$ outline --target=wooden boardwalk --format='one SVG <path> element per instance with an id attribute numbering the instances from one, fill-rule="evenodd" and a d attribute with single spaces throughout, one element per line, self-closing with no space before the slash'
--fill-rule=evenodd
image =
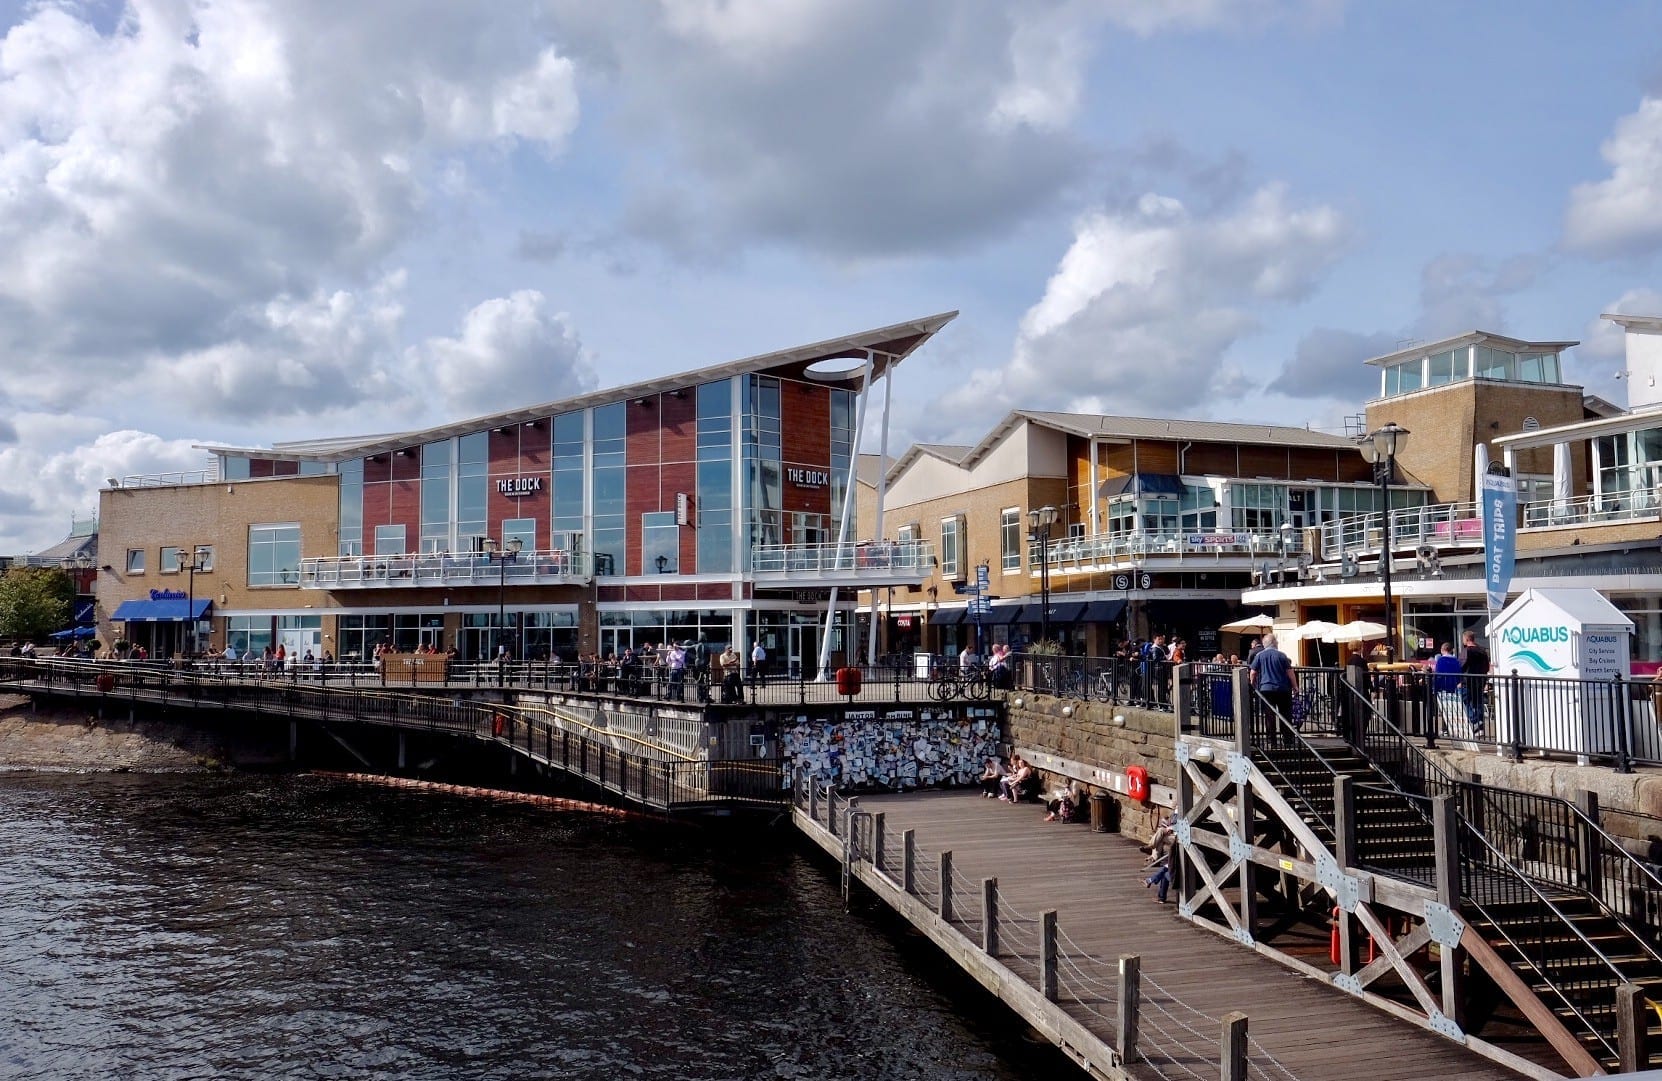
<path id="1" fill-rule="evenodd" d="M 883 813 L 887 851 L 897 851 L 902 830 L 913 830 L 920 864 L 934 868 L 937 853 L 951 850 L 954 870 L 973 883 L 996 876 L 1002 902 L 1030 917 L 1055 908 L 1058 926 L 1074 946 L 1110 963 L 1123 954 L 1139 954 L 1143 978 L 1210 1019 L 1238 1010 L 1250 1016 L 1250 1037 L 1300 1081 L 1420 1081 L 1424 1079 L 1516 1079 L 1519 1075 L 1452 1042 L 1384 1014 L 1217 935 L 1184 922 L 1174 904 L 1158 905 L 1142 883 L 1144 857 L 1127 836 L 1093 833 L 1085 825 L 1044 823 L 1042 808 L 983 799 L 978 792 L 927 792 L 860 797 L 859 810 Z M 1151 1054 L 1149 1066 L 1131 1068 L 1134 1076 L 1217 1076 L 1217 1065 L 1163 1063 Z M 1111 1045 L 1114 1037 L 1101 1014 L 1069 1005 L 1067 1012 Z M 1162 1023 L 1172 1030 L 1186 1021 L 1208 1039 L 1216 1038 L 1218 1026 L 1178 1009 Z M 1287 1076 L 1265 1061 L 1253 1061 L 1251 1077 L 1280 1078 Z M 958 898 L 959 911 L 979 908 L 979 895 Z M 1145 1043 L 1155 1038 L 1145 1025 Z"/>

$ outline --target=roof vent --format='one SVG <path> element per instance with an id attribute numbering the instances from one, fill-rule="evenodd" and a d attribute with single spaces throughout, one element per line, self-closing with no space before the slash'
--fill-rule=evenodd
<path id="1" fill-rule="evenodd" d="M 1533 416 L 1526 416 L 1522 422 L 1522 431 L 1529 432 L 1540 430 L 1541 425 L 1538 419 Z"/>

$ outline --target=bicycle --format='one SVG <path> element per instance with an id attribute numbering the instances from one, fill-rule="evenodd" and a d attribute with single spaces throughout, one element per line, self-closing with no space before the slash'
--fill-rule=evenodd
<path id="1" fill-rule="evenodd" d="M 928 685 L 928 693 L 935 701 L 946 702 L 954 700 L 960 696 L 960 685 L 955 671 L 951 666 L 941 665 L 934 669 Z"/>
<path id="2" fill-rule="evenodd" d="M 1113 667 L 1099 670 L 1093 684 L 1094 695 L 1098 701 L 1106 703 L 1130 701 L 1132 688 L 1129 679 Z"/>

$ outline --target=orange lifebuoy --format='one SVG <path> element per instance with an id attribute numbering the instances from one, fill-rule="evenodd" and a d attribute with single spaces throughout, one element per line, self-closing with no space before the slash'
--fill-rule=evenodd
<path id="1" fill-rule="evenodd" d="M 492 728 L 493 736 L 500 737 L 504 734 L 506 723 L 506 718 L 500 712 L 493 715 Z"/>
<path id="2" fill-rule="evenodd" d="M 1148 776 L 1146 768 L 1138 765 L 1132 765 L 1127 768 L 1126 773 L 1128 794 L 1131 798 L 1140 802 L 1147 802 L 1150 793 Z"/>

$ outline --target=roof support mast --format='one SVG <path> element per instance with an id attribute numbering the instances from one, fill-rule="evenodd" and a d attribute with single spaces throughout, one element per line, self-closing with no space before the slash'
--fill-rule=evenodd
<path id="1" fill-rule="evenodd" d="M 884 391 L 880 433 L 878 478 L 872 540 L 884 541 L 884 505 L 886 497 L 887 456 L 892 378 L 894 359 L 891 355 L 883 376 Z M 877 590 L 874 586 L 870 591 L 872 619 L 870 632 L 868 636 L 866 661 L 868 668 L 875 666 L 878 633 Z M 857 491 L 857 464 L 859 456 L 859 446 L 855 445 L 850 456 L 848 479 L 845 486 L 845 510 Z"/>
<path id="2" fill-rule="evenodd" d="M 850 456 L 850 477 L 852 481 L 858 457 L 858 449 L 863 441 L 869 410 L 869 401 L 872 379 L 875 368 L 875 351 L 868 348 L 857 409 L 856 430 Z M 816 668 L 815 680 L 822 681 L 828 679 L 829 658 L 839 590 L 834 585 L 831 590 Z M 841 511 L 837 544 L 832 558 L 839 562 L 847 548 L 852 509 L 856 493 L 851 484 L 847 491 Z"/>

